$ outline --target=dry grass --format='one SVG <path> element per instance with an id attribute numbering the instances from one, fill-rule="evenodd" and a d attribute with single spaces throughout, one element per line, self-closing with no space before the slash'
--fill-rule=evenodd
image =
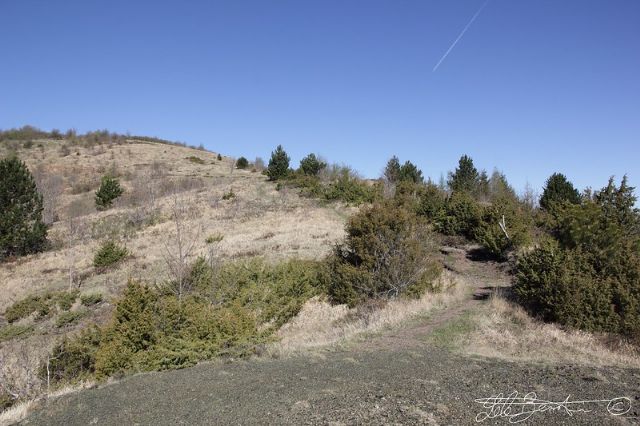
<path id="1" fill-rule="evenodd" d="M 28 347 L 33 357 L 10 365 L 11 380 L 22 386 L 25 368 L 36 369 L 36 364 L 64 333 L 73 334 L 91 322 L 106 322 L 113 307 L 110 301 L 117 298 L 129 279 L 137 279 L 149 282 L 163 282 L 169 278 L 165 247 L 170 246 L 174 225 L 170 220 L 172 200 L 177 195 L 190 211 L 186 226 L 196 238 L 189 262 L 201 255 L 214 256 L 220 260 L 257 255 L 273 260 L 291 257 L 316 259 L 324 255 L 344 234 L 344 221 L 352 209 L 336 205 L 322 207 L 312 200 L 302 198 L 292 191 L 275 191 L 275 185 L 259 173 L 232 169 L 233 160 L 227 157 L 217 160 L 217 154 L 179 146 L 132 141 L 128 144 L 93 147 L 71 146 L 69 156 L 60 151 L 61 142 L 44 140 L 42 149 L 19 149 L 18 154 L 32 170 L 37 170 L 44 182 L 55 181 L 55 203 L 51 205 L 53 221 L 49 233 L 52 249 L 2 264 L 0 268 L 0 327 L 4 326 L 3 314 L 8 306 L 30 295 L 79 287 L 80 293 L 101 293 L 107 302 L 89 310 L 80 322 L 62 330 L 55 328 L 55 317 L 43 320 L 25 319 L 25 325 L 34 326 L 35 332 L 27 338 L 0 343 L 0 359 L 11 360 L 17 344 Z M 99 272 L 92 264 L 94 254 L 102 241 L 109 237 L 119 239 L 133 255 L 115 268 Z M 93 190 L 104 173 L 116 173 L 126 192 L 108 211 L 95 211 Z M 237 196 L 229 201 L 221 199 L 231 190 Z M 221 240 L 207 243 L 207 236 L 220 235 Z M 188 160 L 192 156 L 203 161 Z"/>
<path id="2" fill-rule="evenodd" d="M 640 354 L 630 346 L 623 345 L 614 349 L 608 347 L 593 334 L 585 332 L 564 330 L 553 324 L 547 324 L 534 320 L 521 308 L 500 297 L 493 297 L 482 314 L 476 316 L 476 328 L 468 338 L 468 344 L 465 349 L 465 353 L 517 361 L 548 363 L 565 363 L 598 366 L 640 367 Z"/>
<path id="3" fill-rule="evenodd" d="M 357 307 L 350 309 L 345 305 L 339 305 L 333 306 L 327 302 L 316 297 L 308 301 L 296 317 L 280 329 L 278 333 L 279 341 L 269 348 L 268 353 L 276 357 L 290 355 L 306 351 L 314 348 L 330 346 L 345 343 L 366 333 L 378 332 L 384 329 L 395 327 L 415 317 L 428 314 L 436 310 L 446 308 L 460 301 L 469 296 L 469 286 L 461 277 L 455 276 L 448 271 L 444 271 L 440 278 L 441 284 L 445 290 L 439 293 L 427 293 L 421 298 L 417 300 L 398 299 L 390 301 L 380 308 L 365 313 L 359 312 Z"/>
<path id="4" fill-rule="evenodd" d="M 8 409 L 4 411 L 0 412 L 0 426 L 12 425 L 17 423 L 24 419 L 28 414 L 30 410 L 34 403 L 34 401 L 29 400 L 27 401 L 21 402 L 14 405 Z"/>

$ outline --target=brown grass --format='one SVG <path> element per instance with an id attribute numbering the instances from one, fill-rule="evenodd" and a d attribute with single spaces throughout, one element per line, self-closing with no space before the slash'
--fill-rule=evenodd
<path id="1" fill-rule="evenodd" d="M 445 290 L 439 293 L 427 293 L 419 299 L 415 300 L 398 299 L 390 301 L 379 308 L 363 314 L 356 308 L 349 309 L 346 305 L 339 305 L 333 306 L 326 301 L 315 298 L 308 301 L 296 317 L 280 329 L 278 333 L 279 341 L 269 348 L 268 353 L 273 356 L 285 356 L 302 352 L 315 348 L 332 346 L 346 343 L 367 333 L 373 333 L 397 326 L 413 318 L 446 308 L 460 301 L 469 296 L 469 287 L 463 278 L 454 275 L 448 271 L 444 271 L 440 278 L 441 284 Z"/>
<path id="2" fill-rule="evenodd" d="M 640 354 L 632 346 L 622 345 L 614 349 L 609 347 L 594 334 L 575 330 L 567 331 L 553 324 L 543 323 L 532 318 L 521 308 L 500 297 L 492 297 L 486 310 L 475 317 L 476 325 L 475 331 L 468 337 L 468 343 L 464 351 L 469 354 L 499 358 L 514 361 L 579 364 L 593 366 L 612 366 L 640 368 Z"/>

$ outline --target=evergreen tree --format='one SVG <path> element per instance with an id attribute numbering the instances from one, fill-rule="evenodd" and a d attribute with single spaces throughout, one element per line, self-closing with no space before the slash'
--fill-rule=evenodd
<path id="1" fill-rule="evenodd" d="M 478 185 L 476 191 L 477 198 L 481 200 L 486 201 L 490 198 L 490 185 L 489 178 L 487 173 L 484 169 L 479 173 Z"/>
<path id="2" fill-rule="evenodd" d="M 274 181 L 283 178 L 288 174 L 290 158 L 280 144 L 275 151 L 272 152 L 270 160 L 267 169 L 266 173 L 270 180 Z"/>
<path id="3" fill-rule="evenodd" d="M 568 202 L 572 204 L 578 204 L 582 201 L 580 195 L 571 182 L 561 173 L 554 173 L 548 178 L 540 200 L 540 206 L 547 211 L 554 203 L 564 202 Z"/>
<path id="4" fill-rule="evenodd" d="M 392 183 L 396 183 L 399 179 L 401 168 L 400 163 L 398 157 L 394 155 L 388 162 L 383 173 L 384 177 L 388 182 Z"/>
<path id="5" fill-rule="evenodd" d="M 423 183 L 422 171 L 420 170 L 413 164 L 409 161 L 407 161 L 399 168 L 398 181 L 417 183 Z"/>
<path id="6" fill-rule="evenodd" d="M 628 234 L 637 235 L 640 231 L 640 210 L 634 207 L 637 199 L 633 192 L 635 188 L 628 185 L 626 174 L 619 185 L 617 189 L 613 177 L 610 178 L 607 186 L 595 194 L 595 202 L 602 207 L 605 217 L 625 229 Z"/>
<path id="7" fill-rule="evenodd" d="M 448 184 L 451 191 L 456 192 L 463 192 L 474 193 L 478 187 L 479 179 L 479 174 L 473 163 L 473 160 L 468 155 L 463 155 L 459 161 L 459 165 L 453 173 L 450 173 Z"/>
<path id="8" fill-rule="evenodd" d="M 319 159 L 315 154 L 311 153 L 305 157 L 300 161 L 300 169 L 304 174 L 312 176 L 316 176 L 323 169 L 328 165 Z"/>
<path id="9" fill-rule="evenodd" d="M 508 182 L 506 176 L 495 168 L 489 181 L 489 192 L 492 199 L 504 198 L 505 197 L 514 199 L 517 198 L 515 191 Z"/>
<path id="10" fill-rule="evenodd" d="M 101 184 L 99 188 L 95 194 L 95 199 L 96 207 L 101 210 L 111 207 L 114 200 L 123 194 L 124 192 L 117 179 L 107 175 L 102 177 Z"/>
<path id="11" fill-rule="evenodd" d="M 249 163 L 247 159 L 245 157 L 241 156 L 236 162 L 236 167 L 239 169 L 245 169 L 248 167 Z"/>
<path id="12" fill-rule="evenodd" d="M 43 206 L 42 197 L 38 192 L 34 178 L 24 163 L 15 157 L 0 160 L 0 261 L 10 256 L 23 255 L 39 251 L 44 248 L 46 241 L 47 229 L 42 219 Z"/>

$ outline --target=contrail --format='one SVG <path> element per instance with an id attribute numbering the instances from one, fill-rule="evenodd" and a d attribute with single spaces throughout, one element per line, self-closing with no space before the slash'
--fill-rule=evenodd
<path id="1" fill-rule="evenodd" d="M 464 35 L 469 28 L 485 7 L 488 4 L 489 0 L 486 0 L 473 16 L 456 39 L 434 67 L 432 72 L 435 72 L 444 60 L 449 54 Z"/>

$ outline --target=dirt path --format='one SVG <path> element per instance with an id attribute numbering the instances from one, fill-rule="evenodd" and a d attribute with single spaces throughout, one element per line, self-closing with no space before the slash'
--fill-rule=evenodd
<path id="1" fill-rule="evenodd" d="M 576 412 L 570 415 L 565 409 L 534 413 L 524 424 L 640 424 L 640 369 L 578 367 L 567 365 L 533 365 L 459 355 L 434 345 L 428 336 L 446 323 L 481 305 L 484 291 L 471 298 L 435 316 L 415 321 L 403 328 L 382 333 L 343 350 L 320 350 L 310 355 L 281 359 L 258 359 L 221 365 L 203 364 L 190 369 L 133 376 L 114 384 L 62 397 L 34 412 L 24 423 L 32 425 L 69 424 L 101 424 L 108 425 L 141 424 L 334 424 L 406 424 L 455 425 L 476 424 L 477 415 L 488 410 L 474 400 L 503 394 L 536 392 L 538 398 L 554 401 L 573 400 L 608 400 L 619 397 L 630 398 L 621 402 L 632 407 L 624 416 L 611 416 L 605 402 L 569 407 L 587 409 L 591 412 Z M 464 252 L 453 250 L 445 254 L 452 268 L 470 278 L 477 289 L 500 287 L 508 284 L 508 278 L 496 265 L 468 260 Z M 484 424 L 509 424 L 509 418 L 485 419 Z M 520 408 L 512 406 L 511 414 Z"/>

